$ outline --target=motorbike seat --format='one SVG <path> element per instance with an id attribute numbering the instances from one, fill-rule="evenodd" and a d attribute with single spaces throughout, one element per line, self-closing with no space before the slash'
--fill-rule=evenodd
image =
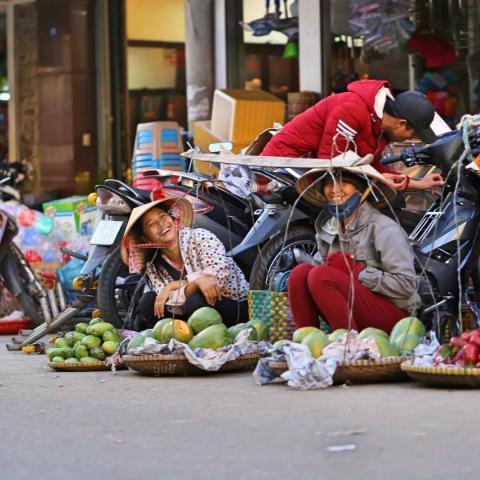
<path id="1" fill-rule="evenodd" d="M 151 199 L 151 192 L 150 190 L 146 190 L 133 187 L 131 187 L 131 189 L 141 196 L 144 199 L 150 201 Z"/>

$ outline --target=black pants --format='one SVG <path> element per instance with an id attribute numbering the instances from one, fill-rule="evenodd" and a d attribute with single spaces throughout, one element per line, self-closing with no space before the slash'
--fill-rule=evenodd
<path id="1" fill-rule="evenodd" d="M 248 308 L 247 301 L 236 301 L 229 298 L 223 298 L 213 306 L 221 315 L 224 323 L 228 327 L 239 323 L 248 321 Z M 140 299 L 134 324 L 134 330 L 139 331 L 149 328 L 152 328 L 159 319 L 154 316 L 154 304 L 157 294 L 154 292 L 145 292 Z M 185 309 L 183 315 L 175 315 L 169 314 L 168 309 L 164 314 L 165 318 L 171 316 L 180 319 L 187 320 L 193 312 L 202 307 L 209 306 L 201 292 L 196 292 L 186 298 Z"/>

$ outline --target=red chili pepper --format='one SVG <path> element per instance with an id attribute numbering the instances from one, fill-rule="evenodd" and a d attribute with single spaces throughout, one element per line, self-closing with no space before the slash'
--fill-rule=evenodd
<path id="1" fill-rule="evenodd" d="M 471 364 L 473 365 L 477 363 L 477 361 L 479 354 L 479 348 L 476 344 L 472 343 L 468 343 L 463 347 L 464 357 L 466 364 Z"/>

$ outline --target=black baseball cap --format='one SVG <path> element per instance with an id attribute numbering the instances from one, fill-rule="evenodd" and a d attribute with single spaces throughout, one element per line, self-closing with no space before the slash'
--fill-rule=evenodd
<path id="1" fill-rule="evenodd" d="M 429 144 L 434 142 L 438 138 L 430 126 L 435 116 L 435 111 L 433 106 L 427 97 L 419 91 L 406 91 L 396 96 L 394 100 L 387 98 L 385 106 L 385 112 L 397 118 L 405 119 L 411 127 L 415 128 L 416 136 L 425 143 Z"/>

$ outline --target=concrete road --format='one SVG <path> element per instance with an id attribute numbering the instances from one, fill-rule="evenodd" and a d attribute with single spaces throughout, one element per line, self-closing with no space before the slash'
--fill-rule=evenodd
<path id="1" fill-rule="evenodd" d="M 125 370 L 114 375 L 109 372 L 57 373 L 47 367 L 46 357 L 7 352 L 4 346 L 7 337 L 0 337 L 0 478 L 12 480 L 38 478 L 80 480 L 93 478 L 178 479 L 363 479 L 378 480 L 469 479 L 478 478 L 480 433 L 479 424 L 479 391 L 430 389 L 411 383 L 329 388 L 323 391 L 297 392 L 283 385 L 255 386 L 249 373 L 216 375 L 199 378 L 147 378 Z M 354 451 L 327 452 L 328 446 L 353 445 Z"/>

